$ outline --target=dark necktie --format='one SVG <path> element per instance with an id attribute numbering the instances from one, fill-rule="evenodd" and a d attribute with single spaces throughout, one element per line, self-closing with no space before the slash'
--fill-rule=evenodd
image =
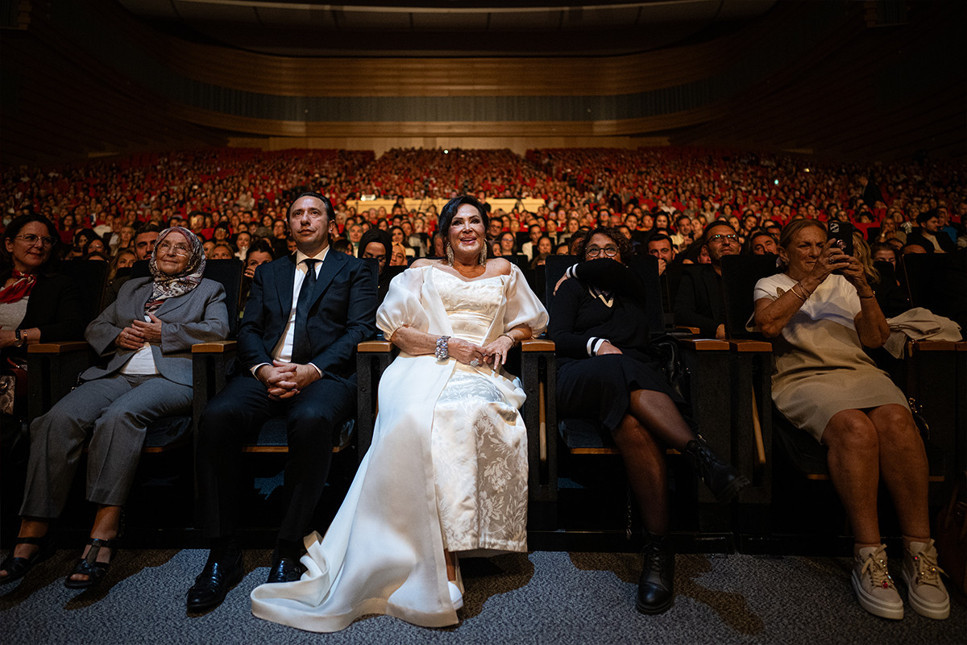
<path id="1" fill-rule="evenodd" d="M 316 282 L 315 264 L 320 261 L 312 258 L 303 261 L 307 267 L 307 273 L 302 283 L 297 301 L 296 314 L 294 325 L 294 331 L 292 355 L 291 359 L 293 363 L 304 364 L 310 359 L 311 344 L 308 336 L 307 321 L 309 313 L 310 301 Z"/>

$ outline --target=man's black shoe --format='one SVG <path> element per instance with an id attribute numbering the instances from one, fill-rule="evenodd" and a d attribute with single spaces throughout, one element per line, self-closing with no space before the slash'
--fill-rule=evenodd
<path id="1" fill-rule="evenodd" d="M 645 547 L 643 552 L 644 558 L 642 573 L 639 580 L 636 604 L 636 608 L 640 613 L 649 614 L 659 614 L 668 610 L 673 604 L 674 593 L 673 588 L 675 555 L 668 547 L 665 537 L 652 536 L 651 540 Z"/>
<path id="2" fill-rule="evenodd" d="M 187 610 L 192 611 L 199 611 L 215 607 L 222 603 L 230 589 L 240 581 L 244 575 L 241 550 L 234 549 L 217 560 L 213 554 L 210 555 L 203 570 L 196 579 L 195 583 L 189 590 L 187 596 Z"/>
<path id="3" fill-rule="evenodd" d="M 273 583 L 290 582 L 299 580 L 306 569 L 297 559 L 288 557 L 281 557 L 274 561 L 270 569 L 267 583 Z"/>

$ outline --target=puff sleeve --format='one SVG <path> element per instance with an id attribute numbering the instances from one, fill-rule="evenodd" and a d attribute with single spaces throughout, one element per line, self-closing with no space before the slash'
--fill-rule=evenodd
<path id="1" fill-rule="evenodd" d="M 520 269 L 515 265 L 511 265 L 511 272 L 506 283 L 505 292 L 506 305 L 504 312 L 503 331 L 507 331 L 521 325 L 527 325 L 535 337 L 544 331 L 547 326 L 549 320 L 547 311 L 536 295 L 530 288 Z"/>
<path id="2" fill-rule="evenodd" d="M 426 332 L 429 327 L 429 320 L 421 298 L 424 274 L 422 269 L 415 269 L 411 268 L 396 276 L 391 282 L 386 296 L 377 312 L 376 321 L 377 327 L 383 332 L 385 339 L 390 339 L 399 327 L 407 326 L 420 331 Z"/>

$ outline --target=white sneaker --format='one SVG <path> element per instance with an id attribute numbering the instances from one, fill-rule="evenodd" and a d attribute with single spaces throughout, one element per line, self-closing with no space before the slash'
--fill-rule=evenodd
<path id="1" fill-rule="evenodd" d="M 851 576 L 852 585 L 861 606 L 870 613 L 886 619 L 899 620 L 904 616 L 903 604 L 888 570 L 886 550 L 886 546 L 881 544 L 877 547 L 869 547 L 861 548 L 858 555 L 854 558 L 854 565 Z"/>
<path id="2" fill-rule="evenodd" d="M 448 587 L 451 601 L 455 610 L 459 610 L 463 605 L 463 597 L 461 592 L 457 585 L 453 581 L 448 581 Z"/>
<path id="3" fill-rule="evenodd" d="M 921 615 L 935 619 L 947 619 L 950 611 L 949 596 L 940 577 L 942 571 L 937 564 L 937 553 L 932 539 L 927 542 L 911 542 L 905 550 L 901 572 L 901 576 L 908 588 L 908 598 L 913 609 Z"/>

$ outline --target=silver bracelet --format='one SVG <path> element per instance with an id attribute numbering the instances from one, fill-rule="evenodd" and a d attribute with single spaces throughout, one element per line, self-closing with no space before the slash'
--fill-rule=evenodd
<path id="1" fill-rule="evenodd" d="M 437 360 L 443 361 L 449 359 L 448 344 L 449 336 L 441 336 L 436 341 L 435 356 Z"/>

